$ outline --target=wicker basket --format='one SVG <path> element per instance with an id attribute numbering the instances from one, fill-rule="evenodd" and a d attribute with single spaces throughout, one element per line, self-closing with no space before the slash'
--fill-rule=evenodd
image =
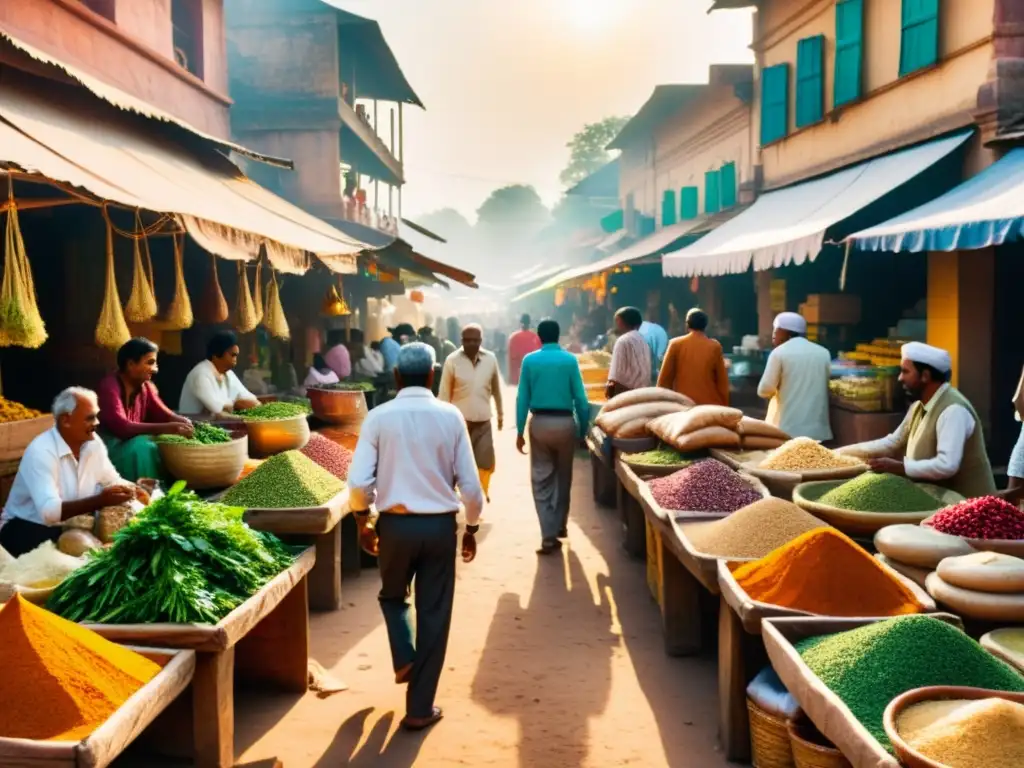
<path id="1" fill-rule="evenodd" d="M 191 489 L 204 490 L 231 486 L 237 481 L 248 457 L 248 438 L 244 435 L 229 442 L 210 445 L 174 443 L 158 443 L 162 460 L 167 471 L 177 479 L 184 480 Z"/>
<path id="2" fill-rule="evenodd" d="M 314 414 L 323 421 L 332 424 L 359 424 L 364 420 L 368 412 L 365 392 L 356 390 L 336 390 L 313 388 L 307 388 L 307 394 Z"/>
<path id="3" fill-rule="evenodd" d="M 795 768 L 852 768 L 851 764 L 842 754 L 839 750 L 829 743 L 804 716 L 790 723 L 788 729 Z"/>
<path id="4" fill-rule="evenodd" d="M 255 421 L 246 421 L 245 426 L 248 432 L 250 456 L 264 458 L 286 451 L 305 447 L 311 435 L 307 417 L 301 414 L 296 416 L 282 419 Z"/>
<path id="5" fill-rule="evenodd" d="M 794 768 L 795 764 L 787 720 L 764 710 L 748 697 L 747 702 L 750 724 L 752 764 L 754 768 Z"/>

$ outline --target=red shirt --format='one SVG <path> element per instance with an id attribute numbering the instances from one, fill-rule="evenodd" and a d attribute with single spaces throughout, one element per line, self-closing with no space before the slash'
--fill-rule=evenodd
<path id="1" fill-rule="evenodd" d="M 542 345 L 541 341 L 536 333 L 530 330 L 519 330 L 510 335 L 508 343 L 509 365 L 508 372 L 510 384 L 518 384 L 523 359 L 527 354 L 541 349 Z"/>
<path id="2" fill-rule="evenodd" d="M 145 382 L 131 403 L 126 403 L 122 382 L 116 373 L 112 373 L 101 381 L 97 390 L 100 412 L 99 417 L 102 428 L 118 439 L 127 440 L 143 433 L 139 425 L 149 423 L 170 423 L 178 420 L 176 414 L 167 407 L 160 397 L 155 386 L 150 382 Z"/>

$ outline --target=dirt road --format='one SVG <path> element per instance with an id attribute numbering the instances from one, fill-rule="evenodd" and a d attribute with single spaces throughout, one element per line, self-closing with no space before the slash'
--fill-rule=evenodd
<path id="1" fill-rule="evenodd" d="M 394 684 L 385 632 L 376 600 L 377 574 L 370 570 L 344 584 L 344 610 L 313 617 L 311 655 L 352 688 L 323 701 L 310 694 L 299 700 L 239 694 L 236 748 L 241 763 L 259 765 L 276 756 L 286 768 L 353 766 L 482 766 L 558 768 L 621 766 L 711 768 L 727 765 L 715 745 L 716 718 L 715 665 L 710 659 L 669 659 L 663 652 L 657 610 L 646 587 L 644 568 L 621 552 L 618 518 L 611 510 L 597 509 L 591 498 L 589 465 L 583 456 L 577 460 L 569 543 L 560 555 L 540 559 L 535 553 L 540 538 L 529 489 L 527 459 L 514 452 L 514 430 L 498 433 L 498 465 L 476 562 L 460 567 L 451 640 L 438 700 L 447 717 L 425 735 L 411 735 L 397 730 L 404 711 L 404 690 Z"/>

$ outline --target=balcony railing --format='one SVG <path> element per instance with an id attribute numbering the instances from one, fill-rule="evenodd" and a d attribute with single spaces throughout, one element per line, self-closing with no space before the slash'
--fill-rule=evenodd
<path id="1" fill-rule="evenodd" d="M 372 208 L 356 197 L 342 196 L 342 216 L 346 220 L 398 236 L 398 225 L 397 218 L 390 217 L 382 212 Z"/>

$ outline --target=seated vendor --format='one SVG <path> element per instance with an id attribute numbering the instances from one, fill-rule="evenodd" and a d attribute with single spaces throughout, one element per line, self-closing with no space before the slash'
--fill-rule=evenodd
<path id="1" fill-rule="evenodd" d="M 913 480 L 927 482 L 947 487 L 969 498 L 994 494 L 996 490 L 992 469 L 986 452 L 981 423 L 970 402 L 948 383 L 952 368 L 951 355 L 945 350 L 918 342 L 903 345 L 899 380 L 908 396 L 915 401 L 899 428 L 886 438 L 839 448 L 840 453 L 865 458 L 874 471 L 903 475 Z"/>
<path id="2" fill-rule="evenodd" d="M 141 479 L 158 479 L 163 475 L 158 447 L 151 436 L 168 434 L 190 437 L 193 430 L 191 422 L 186 418 L 176 414 L 162 401 L 152 380 L 158 369 L 157 358 L 159 346 L 145 338 L 133 338 L 124 344 L 117 353 L 117 370 L 102 380 L 98 389 L 101 435 L 108 450 L 110 460 L 120 475 L 135 481 Z"/>
<path id="3" fill-rule="evenodd" d="M 148 504 L 148 496 L 143 489 L 123 479 L 111 462 L 103 442 L 95 437 L 99 416 L 98 397 L 93 391 L 71 387 L 57 396 L 52 408 L 56 426 L 34 438 L 25 451 L 0 521 L 0 546 L 15 557 L 28 553 L 46 541 L 56 541 L 63 531 L 60 523 L 76 516 L 95 513 L 103 507 L 121 505 L 134 499 Z"/>
<path id="4" fill-rule="evenodd" d="M 324 386 L 339 383 L 339 377 L 327 363 L 324 358 L 320 353 L 314 353 L 312 364 L 302 385 L 307 388 L 312 387 Z"/>
<path id="5" fill-rule="evenodd" d="M 234 411 L 255 407 L 259 404 L 258 400 L 242 383 L 233 371 L 238 362 L 239 348 L 236 335 L 230 331 L 220 331 L 211 337 L 207 346 L 207 359 L 196 365 L 188 375 L 183 386 L 179 407 L 179 413 L 190 415 L 207 415 L 222 419 L 234 418 Z"/>

